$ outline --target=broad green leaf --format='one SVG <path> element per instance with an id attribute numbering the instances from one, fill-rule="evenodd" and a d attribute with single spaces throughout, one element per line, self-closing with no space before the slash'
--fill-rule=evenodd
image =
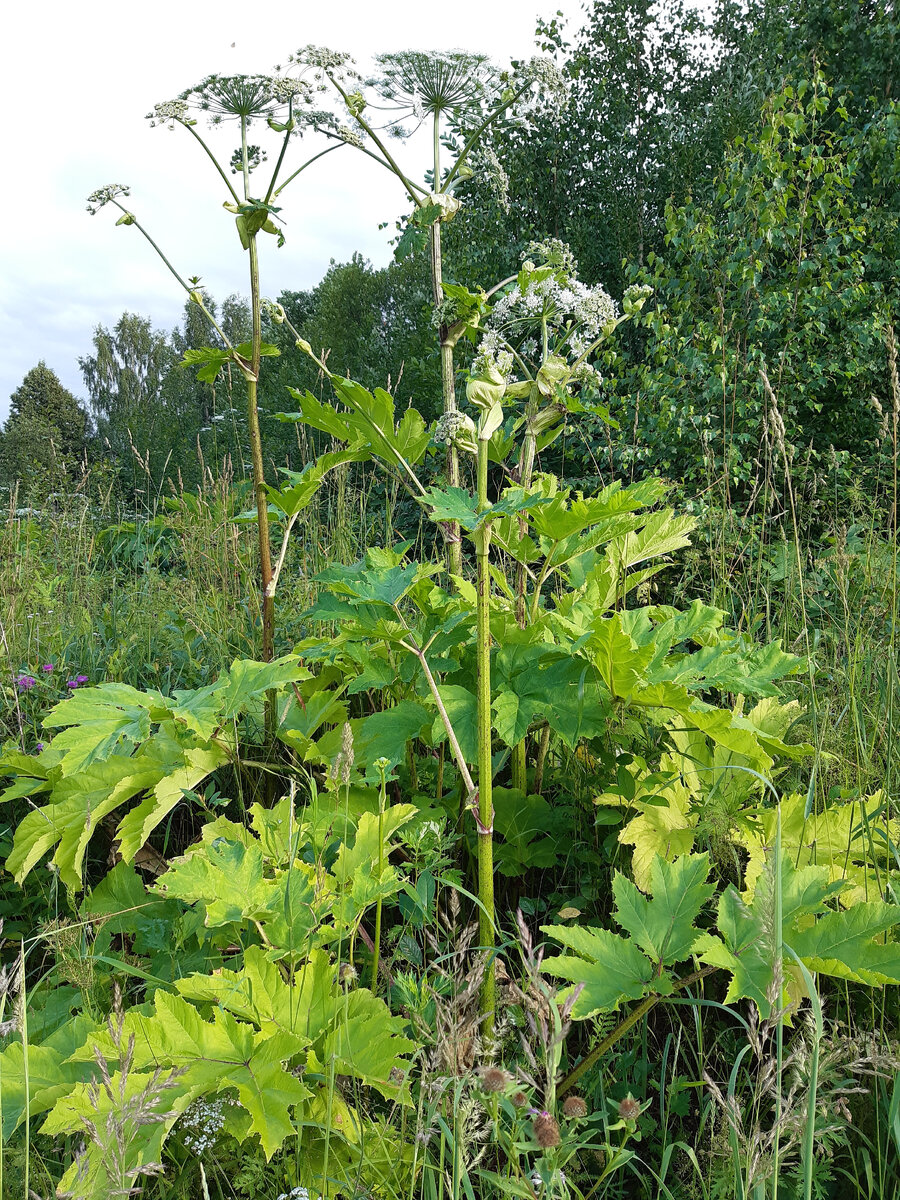
<path id="1" fill-rule="evenodd" d="M 337 1072 L 362 1080 L 379 1091 L 387 1098 L 397 1098 L 399 1090 L 397 1084 L 391 1077 L 392 1071 L 401 1072 L 405 1064 L 401 1057 L 416 1049 L 416 1044 L 402 1035 L 407 1023 L 402 1018 L 392 1017 L 384 1002 L 365 989 L 357 989 L 350 998 L 345 1019 L 337 1019 L 321 1046 L 314 1051 L 324 1067 L 333 1059 Z"/>
<path id="2" fill-rule="evenodd" d="M 162 949 L 174 932 L 172 925 L 178 914 L 178 906 L 149 893 L 134 868 L 128 863 L 118 862 L 83 900 L 79 912 L 83 919 L 94 918 L 100 927 L 99 936 L 129 935 L 132 939 L 132 948 L 138 955 Z M 96 941 L 94 951 L 98 953 Z"/>
<path id="3" fill-rule="evenodd" d="M 132 1070 L 137 1077 L 157 1069 L 183 1068 L 173 1088 L 164 1095 L 167 1111 L 177 1097 L 217 1093 L 235 1087 L 239 1101 L 251 1116 L 250 1129 L 258 1135 L 267 1160 L 295 1130 L 290 1111 L 307 1098 L 311 1091 L 288 1069 L 292 1059 L 308 1044 L 306 1039 L 285 1030 L 267 1035 L 237 1021 L 230 1012 L 214 1010 L 212 1021 L 205 1021 L 196 1009 L 180 996 L 157 990 L 151 1014 L 131 1010 L 124 1018 L 123 1037 L 127 1040 L 134 1033 L 135 1045 Z M 49 1133 L 75 1132 L 81 1128 L 80 1114 L 88 1097 L 82 1084 L 58 1101 L 43 1128 Z M 99 1032 L 92 1040 L 109 1062 L 116 1062 L 119 1056 L 107 1030 Z M 80 1059 L 93 1059 L 93 1046 L 88 1046 L 76 1056 Z M 113 1091 L 118 1081 L 118 1072 L 113 1077 Z"/>
<path id="4" fill-rule="evenodd" d="M 705 904 L 715 892 L 715 886 L 706 883 L 709 873 L 709 859 L 707 854 L 681 856 L 670 862 L 658 855 L 651 863 L 651 898 L 645 897 L 631 881 L 618 872 L 614 876 L 613 893 L 616 903 L 614 918 L 657 965 L 672 965 L 687 958 L 698 935 L 694 922 Z"/>
<path id="5" fill-rule="evenodd" d="M 31 1116 L 37 1116 L 52 1108 L 56 1101 L 80 1082 L 89 1080 L 95 1073 L 95 1064 L 85 1062 L 69 1062 L 69 1056 L 84 1044 L 86 1037 L 97 1027 L 89 1017 L 81 1015 L 73 1018 L 38 1045 L 30 1044 L 26 1047 L 21 1041 L 11 1042 L 0 1054 L 0 1101 L 2 1105 L 2 1137 L 5 1142 L 24 1119 L 26 1107 L 26 1077 L 28 1104 Z"/>
<path id="6" fill-rule="evenodd" d="M 365 451 L 349 450 L 325 454 L 308 464 L 302 471 L 297 472 L 282 468 L 282 472 L 287 476 L 289 483 L 280 489 L 267 486 L 269 501 L 288 517 L 296 516 L 309 505 L 318 492 L 328 471 L 351 461 L 358 461 L 365 456 Z"/>
<path id="7" fill-rule="evenodd" d="M 900 906 L 877 901 L 869 903 L 858 903 L 845 910 L 826 912 L 813 923 L 790 934 L 786 941 L 812 971 L 875 986 L 900 982 L 900 945 L 895 941 L 875 939 L 896 929 L 900 923 Z"/>
<path id="8" fill-rule="evenodd" d="M 686 516 L 676 517 L 670 509 L 649 515 L 640 531 L 627 534 L 621 539 L 621 545 L 617 543 L 614 555 L 621 569 L 631 568 L 651 558 L 668 555 L 691 544 L 687 536 L 697 523 L 696 518 Z"/>
<path id="9" fill-rule="evenodd" d="M 228 750 L 221 746 L 213 744 L 184 751 L 182 764 L 164 775 L 143 800 L 120 821 L 117 831 L 123 861 L 131 861 L 155 829 L 184 797 L 184 792 L 192 790 L 215 770 L 229 760 Z"/>
<path id="10" fill-rule="evenodd" d="M 274 879 L 265 883 L 266 908 L 260 912 L 260 922 L 263 926 L 266 938 L 271 945 L 269 956 L 274 961 L 285 959 L 293 961 L 308 954 L 312 937 L 320 923 L 320 914 L 316 903 L 315 876 L 312 868 L 296 862 L 287 871 L 279 872 Z"/>
<path id="11" fill-rule="evenodd" d="M 204 741 L 212 737 L 222 722 L 221 714 L 224 701 L 224 681 L 220 679 L 214 683 L 198 689 L 188 690 L 177 690 L 173 692 L 173 704 L 170 700 L 169 707 L 170 715 L 195 733 Z"/>
<path id="12" fill-rule="evenodd" d="M 645 995 L 651 983 L 661 984 L 664 980 L 654 978 L 652 965 L 633 942 L 604 929 L 557 926 L 541 926 L 542 931 L 554 938 L 575 954 L 545 957 L 541 968 L 544 972 L 583 985 L 571 1012 L 576 1019 L 586 1019 L 599 1013 L 615 1011 L 623 1001 L 640 999 Z M 573 989 L 566 989 L 565 996 Z"/>
<path id="13" fill-rule="evenodd" d="M 284 796 L 269 809 L 257 802 L 250 807 L 251 824 L 260 841 L 264 857 L 280 868 L 292 863 L 304 841 L 302 823 L 298 821 L 290 796 Z"/>
<path id="14" fill-rule="evenodd" d="M 421 576 L 421 567 L 415 563 L 378 568 L 359 562 L 348 567 L 333 565 L 317 575 L 315 580 L 324 584 L 338 594 L 347 596 L 364 604 L 376 604 L 393 608 L 406 596 Z"/>
<path id="15" fill-rule="evenodd" d="M 333 406 L 320 401 L 309 392 L 301 393 L 294 389 L 288 389 L 293 397 L 298 401 L 300 408 L 299 413 L 281 413 L 275 414 L 281 421 L 302 422 L 307 425 L 341 441 L 354 441 L 358 435 L 356 430 L 350 419 L 350 414 L 338 412 Z"/>
<path id="16" fill-rule="evenodd" d="M 888 841 L 900 843 L 900 828 L 895 820 L 886 828 L 882 820 L 885 806 L 884 796 L 880 792 L 868 798 L 835 804 L 823 809 L 817 805 L 806 815 L 807 796 L 795 794 L 784 797 L 780 803 L 782 844 L 784 853 L 799 866 L 816 865 L 826 869 L 831 882 L 844 882 L 849 885 L 841 894 L 840 901 L 846 907 L 868 900 L 879 898 L 883 881 L 893 864 Z M 752 892 L 764 868 L 767 854 L 774 841 L 777 813 L 773 808 L 759 813 L 753 826 L 742 827 L 737 838 L 749 855 L 745 870 L 744 888 Z"/>
<path id="17" fill-rule="evenodd" d="M 472 692 L 462 686 L 446 684 L 438 686 L 438 690 L 463 755 L 467 763 L 474 763 L 477 758 L 477 698 Z M 432 729 L 432 742 L 437 745 L 446 738 L 446 730 L 442 719 L 439 714 L 434 721 Z"/>
<path id="18" fill-rule="evenodd" d="M 731 886 L 719 897 L 717 926 L 722 940 L 709 935 L 697 940 L 696 948 L 704 963 L 725 968 L 733 975 L 726 996 L 726 1004 L 742 998 L 752 999 L 765 1017 L 771 1012 L 773 1000 L 780 1005 L 783 998 L 778 996 L 775 977 L 776 965 L 776 932 L 773 920 L 775 908 L 775 874 L 771 863 L 758 880 L 751 899 L 743 897 Z M 782 941 L 792 945 L 798 922 L 821 915 L 827 902 L 841 889 L 830 883 L 825 869 L 810 867 L 797 870 L 788 858 L 783 856 L 781 866 L 782 915 Z M 784 981 L 790 977 L 783 963 L 778 973 Z"/>
<path id="19" fill-rule="evenodd" d="M 369 766 L 383 757 L 392 766 L 405 761 L 407 742 L 422 735 L 426 728 L 431 726 L 433 718 L 431 713 L 415 701 L 402 700 L 395 705 L 386 708 L 363 719 L 354 738 L 354 758 L 356 766 Z"/>
<path id="20" fill-rule="evenodd" d="M 227 720 L 241 712 L 251 700 L 269 690 L 280 688 L 292 683 L 309 678 L 310 674 L 295 655 L 288 655 L 268 663 L 262 663 L 249 660 L 235 660 L 222 682 L 222 721 Z"/>
<path id="21" fill-rule="evenodd" d="M 116 756 L 105 760 L 93 762 L 75 775 L 61 781 L 54 790 L 51 803 L 28 813 L 17 826 L 12 850 L 5 865 L 19 883 L 58 844 L 54 859 L 65 885 L 77 889 L 81 883 L 81 867 L 88 842 L 101 820 L 122 803 L 157 783 L 164 771 L 157 762 L 150 762 L 145 759 Z"/>
<path id="22" fill-rule="evenodd" d="M 135 745 L 149 737 L 151 720 L 150 709 L 160 707 L 163 698 L 156 694 L 143 693 L 124 684 L 102 684 L 76 690 L 71 697 L 54 706 L 43 722 L 45 729 L 62 728 L 54 737 L 54 749 L 67 751 L 61 762 L 63 775 L 71 775 L 96 761 L 107 759 L 122 741 Z"/>
<path id="23" fill-rule="evenodd" d="M 391 841 L 395 833 L 411 820 L 419 812 L 414 804 L 397 804 L 386 807 L 383 813 L 363 812 L 358 821 L 356 835 L 352 848 L 345 843 L 341 847 L 333 869 L 335 877 L 340 884 L 352 882 L 356 873 L 381 861 L 387 866 L 390 852 L 392 848 Z"/>
<path id="24" fill-rule="evenodd" d="M 263 855 L 259 843 L 247 845 L 218 838 L 190 849 L 186 855 L 172 861 L 169 870 L 154 884 L 154 890 L 168 897 L 178 899 L 187 904 L 200 903 L 205 914 L 204 923 L 208 929 L 245 920 L 257 920 L 264 914 L 271 898 L 269 882 L 263 878 Z"/>
<path id="25" fill-rule="evenodd" d="M 590 654 L 592 661 L 613 697 L 628 699 L 643 682 L 643 673 L 653 654 L 653 645 L 638 647 L 623 630 L 620 616 L 615 614 L 609 618 L 601 617 L 593 622 L 590 640 L 586 648 Z"/>
<path id="26" fill-rule="evenodd" d="M 263 1035 L 288 1034 L 312 1045 L 319 1061 L 326 1064 L 332 1054 L 337 1057 L 336 1069 L 396 1097 L 399 1089 L 390 1080 L 391 1069 L 405 1067 L 403 1058 L 415 1045 L 401 1035 L 405 1025 L 403 1018 L 392 1017 L 384 1002 L 362 987 L 347 994 L 338 987 L 334 965 L 326 953 L 314 949 L 307 964 L 297 972 L 293 983 L 288 983 L 259 947 L 252 947 L 246 952 L 243 971 L 221 971 L 216 976 L 196 975 L 177 982 L 178 991 L 199 1003 L 214 1005 L 258 1027 Z"/>
<path id="27" fill-rule="evenodd" d="M 666 804 L 647 804 L 639 815 L 631 819 L 619 832 L 619 841 L 632 847 L 632 872 L 636 885 L 646 891 L 652 890 L 652 867 L 659 856 L 670 862 L 680 855 L 689 855 L 694 845 L 697 814 L 690 812 L 690 795 L 686 788 L 677 783 L 661 792 Z"/>

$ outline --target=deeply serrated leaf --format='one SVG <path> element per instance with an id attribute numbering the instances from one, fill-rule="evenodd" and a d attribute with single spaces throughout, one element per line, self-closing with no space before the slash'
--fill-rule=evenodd
<path id="1" fill-rule="evenodd" d="M 681 856 L 670 862 L 657 855 L 650 866 L 651 898 L 646 898 L 623 874 L 616 872 L 613 883 L 613 893 L 616 903 L 614 914 L 617 921 L 655 963 L 665 965 L 679 963 L 688 957 L 698 934 L 694 923 L 704 905 L 715 892 L 715 886 L 706 883 L 709 872 L 709 859 L 707 854 Z"/>
<path id="2" fill-rule="evenodd" d="M 586 1019 L 598 1013 L 614 1011 L 625 1000 L 642 998 L 653 978 L 653 966 L 634 943 L 607 930 L 559 926 L 542 926 L 541 930 L 574 951 L 574 955 L 551 956 L 544 959 L 541 969 L 547 973 L 583 985 L 572 1010 L 577 1019 Z"/>

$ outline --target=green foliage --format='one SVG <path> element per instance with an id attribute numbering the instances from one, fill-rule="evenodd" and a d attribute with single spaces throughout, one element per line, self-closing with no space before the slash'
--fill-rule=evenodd
<path id="1" fill-rule="evenodd" d="M 116 831 L 123 860 L 131 861 L 153 831 L 181 801 L 219 767 L 239 757 L 234 722 L 267 691 L 303 678 L 307 673 L 293 656 L 267 664 L 238 661 L 216 683 L 195 691 L 178 691 L 171 697 L 143 692 L 119 683 L 81 689 L 52 709 L 44 721 L 46 729 L 61 729 L 43 755 L 30 761 L 19 755 L 5 756 L 2 765 L 15 779 L 0 798 L 7 800 L 24 793 L 46 795 L 47 805 L 35 808 L 19 825 L 6 866 L 21 882 L 54 846 L 53 860 L 63 882 L 72 889 L 81 886 L 84 854 L 99 823 L 127 801 L 141 797 L 140 802 L 121 818 Z"/>
<path id="2" fill-rule="evenodd" d="M 31 499 L 59 488 L 85 453 L 90 432 L 87 414 L 72 394 L 63 387 L 55 373 L 41 362 L 27 373 L 21 384 L 11 396 L 9 414 L 0 435 L 0 476 L 8 486 L 20 482 Z"/>
<path id="3" fill-rule="evenodd" d="M 716 889 L 708 884 L 709 856 L 686 854 L 669 861 L 657 855 L 651 864 L 648 899 L 620 872 L 614 878 L 615 919 L 631 940 L 604 930 L 542 925 L 542 929 L 574 953 L 545 958 L 543 970 L 575 984 L 573 1016 L 583 1019 L 616 1009 L 623 1001 L 670 993 L 682 983 L 668 969 L 695 954 L 705 965 L 727 971 L 731 977 L 725 1003 L 751 998 L 765 1017 L 790 997 L 795 1003 L 803 993 L 801 981 L 794 971 L 791 951 L 809 970 L 859 982 L 883 983 L 900 978 L 900 957 L 896 944 L 875 939 L 900 924 L 900 907 L 880 902 L 858 904 L 849 909 L 828 910 L 825 903 L 842 890 L 842 884 L 829 882 L 827 867 L 796 868 L 786 856 L 781 859 L 777 881 L 771 855 L 752 892 L 741 894 L 731 885 L 718 900 L 717 933 L 703 931 L 695 924 Z M 775 912 L 781 912 L 781 930 L 772 923 Z"/>
<path id="4" fill-rule="evenodd" d="M 875 416 L 866 401 L 882 374 L 881 329 L 887 296 L 884 284 L 872 275 L 871 265 L 885 232 L 874 233 L 872 210 L 856 191 L 861 170 L 859 138 L 850 117 L 821 75 L 814 74 L 768 98 L 757 129 L 733 143 L 723 165 L 715 198 L 668 207 L 665 248 L 632 278 L 654 288 L 655 302 L 645 316 L 646 336 L 638 361 L 623 372 L 617 387 L 622 397 L 642 395 L 642 444 L 623 449 L 627 459 L 697 483 L 722 472 L 737 486 L 747 485 L 765 466 L 759 455 L 761 429 L 765 454 L 775 459 L 795 445 L 810 443 L 823 454 L 828 447 L 866 452 L 875 432 Z M 767 395 L 764 371 L 775 395 Z"/>
<path id="5" fill-rule="evenodd" d="M 134 950 L 146 952 L 148 933 L 163 911 L 187 905 L 181 920 L 221 949 L 240 943 L 245 948 L 216 973 L 184 973 L 170 986 L 156 986 L 152 1002 L 135 1006 L 104 1030 L 85 1016 L 76 1016 L 29 1050 L 26 1074 L 21 1043 L 12 1043 L 1 1054 L 4 1136 L 8 1137 L 28 1111 L 34 1117 L 47 1112 L 44 1133 L 77 1133 L 87 1120 L 114 1116 L 117 1096 L 150 1096 L 152 1082 L 166 1074 L 165 1111 L 141 1125 L 126 1147 L 129 1169 L 155 1160 L 192 1103 L 221 1095 L 236 1106 L 228 1127 L 240 1140 L 257 1139 L 267 1159 L 305 1122 L 320 1120 L 329 1071 L 354 1079 L 394 1101 L 407 1102 L 401 1079 L 414 1043 L 402 1033 L 406 1022 L 391 1016 L 384 1002 L 367 990 L 340 984 L 338 962 L 329 951 L 344 946 L 375 899 L 397 893 L 404 881 L 387 861 L 396 833 L 415 811 L 411 806 L 390 807 L 381 817 L 363 812 L 351 844 L 349 832 L 330 873 L 304 862 L 311 831 L 286 798 L 271 811 L 255 806 L 249 829 L 220 818 L 204 827 L 200 842 L 174 863 L 154 890 L 167 898 L 161 902 L 148 895 L 132 869 L 122 862 L 92 895 L 85 909 L 108 932 L 135 935 Z M 102 1156 L 92 1144 L 80 1166 L 74 1165 L 64 1180 L 73 1181 L 79 1168 L 89 1182 L 87 1195 L 101 1194 Z M 332 1109 L 334 1134 L 366 1128 L 366 1118 L 342 1102 Z M 98 1097 L 90 1082 L 98 1061 L 105 1061 L 112 1086 Z"/>
<path id="6" fill-rule="evenodd" d="M 554 69 L 540 60 L 501 76 L 480 56 L 403 54 L 379 59 L 380 100 L 425 107 L 454 165 L 407 189 L 415 205 L 390 268 L 334 263 L 317 289 L 262 303 L 262 329 L 235 297 L 217 307 L 193 279 L 182 324 L 167 337 L 127 314 L 82 363 L 105 446 L 85 494 L 108 497 L 101 513 L 55 505 L 1 530 L 8 745 L 3 750 L 6 947 L 0 1191 L 162 1195 L 455 1197 L 625 1194 L 763 1196 L 772 1176 L 786 1195 L 889 1194 L 900 1093 L 885 1086 L 897 1055 L 868 1035 L 896 1027 L 897 954 L 895 744 L 896 496 L 873 488 L 890 475 L 897 364 L 884 373 L 882 338 L 896 298 L 898 115 L 890 98 L 895 15 L 884 5 L 722 5 L 713 13 L 603 0 L 569 47 L 555 19 L 537 28 L 569 84 L 546 103 L 530 87 Z M 194 129 L 178 105 L 206 101 L 243 122 L 265 114 L 286 148 L 302 117 L 278 112 L 304 63 L 329 76 L 376 158 L 386 148 L 343 56 L 310 48 L 290 60 L 286 78 L 215 77 L 156 112 Z M 259 232 L 277 233 L 278 193 L 248 195 L 260 150 L 232 156 L 246 194 L 227 204 L 253 261 Z M 50 437 L 44 414 L 23 402 L 6 454 Z M 810 523 L 852 510 L 854 524 L 805 549 Z M 651 469 L 703 493 L 681 516 Z M 783 466 L 794 536 L 771 530 Z M 252 461 L 255 486 L 215 476 L 214 463 Z M 526 915 L 564 948 L 545 960 Z M 255 663 L 258 611 L 267 613 L 262 654 L 295 653 Z M 107 507 L 116 468 L 130 511 Z M 511 1033 L 489 1046 L 494 1009 Z M 31 504 L 59 463 L 29 483 Z M 276 640 L 271 602 L 284 594 Z"/>

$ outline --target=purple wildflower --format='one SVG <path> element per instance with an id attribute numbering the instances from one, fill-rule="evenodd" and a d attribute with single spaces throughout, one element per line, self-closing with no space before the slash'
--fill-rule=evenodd
<path id="1" fill-rule="evenodd" d="M 36 744 L 36 753 L 40 753 L 45 749 L 43 741 Z"/>
<path id="2" fill-rule="evenodd" d="M 32 689 L 36 684 L 36 679 L 30 675 L 22 674 L 16 679 L 16 685 L 19 691 L 23 692 Z"/>
<path id="3" fill-rule="evenodd" d="M 66 688 L 73 690 L 79 686 L 76 680 L 66 680 Z"/>
<path id="4" fill-rule="evenodd" d="M 81 684 L 88 682 L 89 678 L 88 676 L 83 674 L 76 675 L 76 683 L 80 685 Z"/>
<path id="5" fill-rule="evenodd" d="M 55 669 L 53 664 L 44 664 L 41 669 L 45 672 L 51 672 Z"/>

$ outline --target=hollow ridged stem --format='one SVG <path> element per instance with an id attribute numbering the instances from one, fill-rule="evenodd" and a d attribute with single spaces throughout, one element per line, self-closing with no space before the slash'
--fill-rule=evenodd
<path id="1" fill-rule="evenodd" d="M 247 381 L 248 401 L 248 426 L 253 482 L 258 521 L 258 537 L 262 602 L 262 661 L 271 661 L 274 651 L 274 576 L 272 564 L 269 531 L 268 500 L 265 482 L 257 398 L 257 378 Z M 251 373 L 258 378 L 260 366 L 261 325 L 258 254 L 256 234 L 249 239 L 252 322 L 252 340 Z"/>
<path id="2" fill-rule="evenodd" d="M 262 607 L 262 661 L 271 661 L 274 653 L 274 580 L 269 533 L 268 498 L 266 490 L 258 409 L 258 381 L 261 359 L 261 309 L 257 236 L 254 232 L 248 239 L 252 324 L 250 369 L 252 377 L 247 380 L 248 402 L 248 432 L 250 447 L 253 483 L 256 502 Z M 241 118 L 241 131 L 242 169 L 245 199 L 249 200 L 250 177 L 246 120 Z M 266 701 L 266 726 L 273 732 L 275 714 L 274 707 L 274 694 L 268 693 Z"/>
<path id="3" fill-rule="evenodd" d="M 441 376 L 443 410 L 445 414 L 457 411 L 455 384 L 454 347 L 446 340 L 446 327 L 441 327 L 440 336 Z M 441 222 L 439 218 L 430 228 L 431 268 L 433 300 L 436 309 L 443 301 L 443 278 Z M 449 574 L 462 574 L 462 548 L 459 522 L 450 522 L 447 531 L 447 560 Z M 433 185 L 436 192 L 440 186 L 440 114 L 436 110 L 433 121 Z M 458 452 L 452 440 L 447 449 L 446 462 L 448 482 L 451 487 L 458 487 L 460 482 Z"/>
<path id="4" fill-rule="evenodd" d="M 496 1001 L 496 983 L 493 953 L 495 942 L 495 912 L 494 903 L 492 769 L 490 587 L 489 559 L 490 535 L 490 521 L 485 521 L 476 532 L 476 554 L 477 568 L 476 593 L 477 709 L 478 823 L 477 847 L 479 896 L 482 906 L 479 911 L 479 944 L 488 956 L 481 993 L 482 1033 L 487 1040 L 493 1036 Z M 478 443 L 478 507 L 481 512 L 487 507 L 488 442 L 479 436 Z"/>
<path id="5" fill-rule="evenodd" d="M 537 409 L 537 396 L 531 396 L 526 409 L 525 433 L 520 456 L 519 471 L 519 479 L 522 487 L 526 489 L 531 486 L 536 450 L 536 437 L 533 424 Z M 513 787 L 525 793 L 527 792 L 527 773 L 526 742 L 524 738 L 513 747 L 511 757 L 511 781 Z M 517 623 L 522 630 L 526 627 L 528 616 L 525 564 L 520 562 L 516 564 L 515 586 Z M 520 536 L 524 537 L 527 532 L 527 521 L 520 514 L 519 521 Z"/>

